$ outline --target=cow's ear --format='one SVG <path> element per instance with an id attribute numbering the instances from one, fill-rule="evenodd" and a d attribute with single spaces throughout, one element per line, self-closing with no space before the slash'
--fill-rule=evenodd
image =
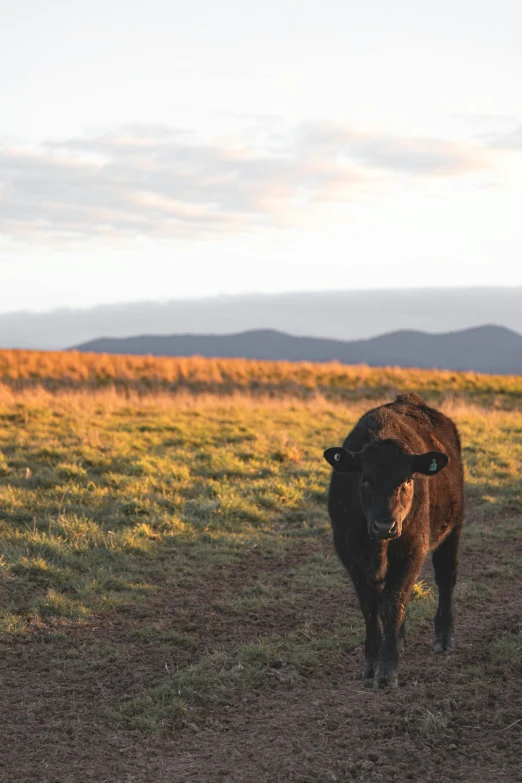
<path id="1" fill-rule="evenodd" d="M 421 473 L 428 476 L 434 475 L 444 468 L 449 462 L 447 455 L 441 452 L 434 451 L 423 454 L 415 454 L 412 458 L 412 473 Z"/>
<path id="2" fill-rule="evenodd" d="M 354 453 L 341 447 L 333 447 L 325 450 L 324 457 L 329 464 L 338 472 L 343 473 L 360 470 L 360 453 Z"/>

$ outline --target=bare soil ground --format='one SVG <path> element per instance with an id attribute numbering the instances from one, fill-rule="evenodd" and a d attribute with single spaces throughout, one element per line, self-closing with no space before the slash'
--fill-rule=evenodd
<path id="1" fill-rule="evenodd" d="M 298 605 L 274 602 L 238 616 L 220 596 L 241 593 L 261 575 L 276 574 L 284 586 L 284 574 L 313 554 L 299 546 L 273 559 L 254 550 L 247 559 L 198 584 L 182 588 L 163 586 L 153 598 L 136 606 L 117 608 L 96 625 L 68 628 L 64 634 L 44 632 L 2 643 L 0 650 L 0 780 L 9 783 L 149 783 L 231 783 L 421 781 L 481 783 L 522 781 L 522 673 L 519 656 L 499 662 L 491 653 L 497 640 L 507 633 L 517 634 L 522 622 L 522 578 L 520 566 L 506 578 L 506 562 L 521 564 L 522 542 L 499 540 L 482 547 L 463 546 L 459 582 L 464 586 L 458 606 L 455 654 L 438 657 L 431 652 L 431 623 L 415 624 L 400 664 L 400 690 L 374 692 L 358 678 L 362 660 L 361 644 L 348 645 L 342 658 L 334 656 L 308 675 L 276 660 L 267 669 L 262 683 L 232 694 L 225 703 L 193 711 L 164 725 L 161 731 L 145 731 L 107 718 L 107 709 L 219 645 L 237 644 L 254 636 L 286 633 L 308 621 L 321 628 L 358 613 L 351 585 L 342 591 L 311 590 Z M 180 647 L 158 642 L 144 643 L 135 633 L 144 620 L 197 637 L 197 646 Z M 329 549 L 329 541 L 321 538 L 316 545 L 319 553 Z M 431 563 L 426 564 L 424 578 L 431 583 Z M 468 585 L 486 585 L 485 590 L 473 591 Z"/>

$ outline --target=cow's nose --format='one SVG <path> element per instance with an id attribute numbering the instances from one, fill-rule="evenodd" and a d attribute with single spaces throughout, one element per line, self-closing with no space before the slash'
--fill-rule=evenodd
<path id="1" fill-rule="evenodd" d="M 375 536 L 379 538 L 390 538 L 396 536 L 398 531 L 397 523 L 388 519 L 377 519 L 373 521 L 372 530 Z"/>

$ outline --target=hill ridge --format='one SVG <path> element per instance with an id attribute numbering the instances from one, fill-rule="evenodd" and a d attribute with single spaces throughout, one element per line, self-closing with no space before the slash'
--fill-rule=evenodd
<path id="1" fill-rule="evenodd" d="M 506 327 L 493 324 L 484 324 L 456 331 L 434 333 L 410 329 L 397 330 L 374 337 L 345 341 L 333 338 L 296 336 L 276 329 L 257 329 L 225 334 L 194 334 L 152 335 L 144 334 L 121 338 L 103 337 L 69 348 L 83 352 L 138 355 L 169 356 L 202 356 L 210 358 L 239 358 L 265 360 L 324 362 L 337 361 L 343 364 L 366 364 L 370 366 L 391 366 L 507 374 L 522 374 L 522 335 Z"/>

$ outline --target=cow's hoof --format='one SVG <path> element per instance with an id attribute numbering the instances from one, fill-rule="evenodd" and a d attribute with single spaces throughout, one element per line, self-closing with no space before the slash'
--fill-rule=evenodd
<path id="1" fill-rule="evenodd" d="M 434 647 L 434 652 L 438 654 L 444 653 L 452 653 L 454 649 L 454 645 L 452 637 L 446 637 L 444 638 L 440 638 L 435 640 Z"/>
<path id="2" fill-rule="evenodd" d="M 395 670 L 391 670 L 385 671 L 379 669 L 378 667 L 374 678 L 373 685 L 373 690 L 378 690 L 382 687 L 387 685 L 390 689 L 394 690 L 398 688 L 398 676 Z"/>
<path id="3" fill-rule="evenodd" d="M 374 662 L 366 659 L 361 675 L 361 679 L 371 679 L 374 674 Z"/>

